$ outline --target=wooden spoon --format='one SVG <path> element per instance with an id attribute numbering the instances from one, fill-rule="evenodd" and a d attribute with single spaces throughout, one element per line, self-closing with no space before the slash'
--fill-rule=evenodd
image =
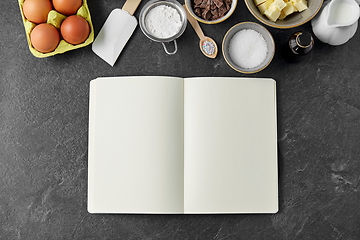
<path id="1" fill-rule="evenodd" d="M 199 25 L 198 21 L 189 13 L 185 5 L 183 5 L 184 8 L 186 12 L 188 21 L 189 21 L 192 26 L 200 39 L 200 43 L 199 44 L 201 52 L 207 57 L 211 58 L 215 58 L 218 52 L 218 49 L 215 41 L 209 37 L 205 36 Z M 204 50 L 204 48 L 206 49 L 208 50 Z"/>

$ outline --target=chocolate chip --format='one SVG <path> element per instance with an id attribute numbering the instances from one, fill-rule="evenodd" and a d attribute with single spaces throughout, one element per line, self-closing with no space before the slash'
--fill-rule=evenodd
<path id="1" fill-rule="evenodd" d="M 205 20 L 209 20 L 211 17 L 212 16 L 210 11 L 206 9 L 202 12 L 202 16 Z"/>
<path id="2" fill-rule="evenodd" d="M 225 1 L 225 5 L 227 10 L 230 10 L 231 6 L 231 4 L 230 4 Z"/>
<path id="3" fill-rule="evenodd" d="M 224 5 L 222 5 L 219 9 L 219 16 L 222 17 L 226 14 L 227 10 L 228 11 Z"/>
<path id="4" fill-rule="evenodd" d="M 201 14 L 201 9 L 200 8 L 196 8 L 195 7 L 194 12 L 198 17 L 202 17 Z"/>
<path id="5" fill-rule="evenodd" d="M 206 8 L 207 4 L 207 0 L 203 0 L 201 4 L 200 3 L 200 8 Z"/>
<path id="6" fill-rule="evenodd" d="M 219 8 L 223 5 L 223 1 L 221 0 L 213 0 L 217 7 Z"/>

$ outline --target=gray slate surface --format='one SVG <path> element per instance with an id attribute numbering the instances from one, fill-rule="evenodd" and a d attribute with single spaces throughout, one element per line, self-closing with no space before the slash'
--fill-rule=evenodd
<path id="1" fill-rule="evenodd" d="M 233 70 L 227 65 L 221 53 L 216 59 L 206 59 L 199 50 L 197 37 L 190 25 L 178 40 L 179 52 L 173 56 L 166 55 L 159 43 L 152 42 L 144 36 L 138 27 L 113 68 L 92 53 L 90 46 L 45 59 L 37 59 L 29 52 L 17 0 L 0 2 L 0 156 L 0 239 L 278 239 L 360 239 L 360 94 L 360 35 L 359 30 L 348 43 L 335 47 L 324 44 L 316 39 L 313 51 L 302 59 L 290 62 L 283 53 L 284 46 L 291 34 L 299 30 L 311 31 L 310 22 L 294 29 L 278 30 L 267 26 L 276 41 L 276 52 L 273 61 L 265 70 L 249 77 L 273 77 L 277 82 L 279 171 L 279 188 L 280 212 L 274 215 L 92 215 L 86 211 L 87 191 L 87 142 L 89 81 L 100 76 L 160 75 L 187 77 L 194 76 L 223 76 L 248 77 Z M 201 25 L 205 34 L 213 38 L 221 46 L 222 39 L 228 29 L 239 22 L 248 21 L 258 22 L 247 9 L 243 1 L 239 1 L 236 11 L 227 21 L 216 25 Z M 111 10 L 124 4 L 124 0 L 108 0 L 104 1 L 88 0 L 96 35 Z M 138 16 L 144 0 L 134 16 Z"/>

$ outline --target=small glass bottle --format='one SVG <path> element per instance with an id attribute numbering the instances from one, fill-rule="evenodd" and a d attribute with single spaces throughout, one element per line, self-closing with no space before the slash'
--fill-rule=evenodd
<path id="1" fill-rule="evenodd" d="M 308 53 L 312 50 L 314 44 L 314 40 L 310 33 L 306 32 L 296 32 L 290 37 L 289 42 L 289 46 L 292 52 L 293 53 L 297 55 L 304 55 Z"/>

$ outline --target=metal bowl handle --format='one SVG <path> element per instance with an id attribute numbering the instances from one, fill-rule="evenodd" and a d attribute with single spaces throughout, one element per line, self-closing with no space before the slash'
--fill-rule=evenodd
<path id="1" fill-rule="evenodd" d="M 165 51 L 168 55 L 174 55 L 177 51 L 178 47 L 177 49 L 177 44 L 176 40 L 173 40 L 174 44 L 174 48 L 175 48 L 173 52 L 170 52 L 168 51 L 164 42 L 162 42 L 163 47 Z"/>

